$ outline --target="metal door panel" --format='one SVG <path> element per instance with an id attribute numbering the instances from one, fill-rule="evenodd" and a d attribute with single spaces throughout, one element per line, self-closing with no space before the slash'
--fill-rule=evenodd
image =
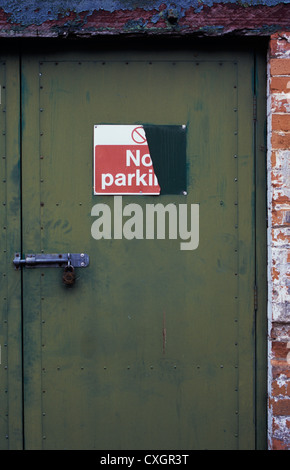
<path id="1" fill-rule="evenodd" d="M 21 318 L 21 276 L 11 268 L 11 258 L 16 245 L 21 246 L 21 232 L 20 165 L 20 92 L 19 69 L 19 58 L 17 54 L 8 53 L 9 48 L 6 48 L 7 55 L 1 55 L 0 66 L 0 170 L 1 177 L 0 184 L 0 219 L 1 223 L 0 234 L 0 261 L 1 265 L 0 284 L 0 381 L 1 385 L 0 394 L 1 425 L 0 442 L 0 449 L 21 449 L 23 444 L 22 411 L 22 357 Z"/>
<path id="2" fill-rule="evenodd" d="M 253 335 L 254 298 L 251 294 L 255 283 L 254 208 L 252 202 L 254 190 L 252 55 L 223 53 L 216 56 L 168 53 L 161 59 L 153 53 L 142 56 L 124 52 L 118 55 L 84 54 L 24 56 L 22 77 L 23 151 L 23 252 L 85 252 L 90 254 L 90 267 L 78 271 L 76 285 L 69 289 L 62 285 L 60 269 L 23 270 L 25 443 L 27 448 L 60 449 L 152 449 L 253 448 L 255 437 L 254 416 L 254 361 L 255 339 Z M 199 204 L 199 247 L 191 251 L 180 251 L 180 240 L 94 240 L 91 234 L 93 204 L 104 202 L 114 211 L 114 198 L 110 196 L 93 196 L 92 185 L 93 126 L 98 123 L 131 124 L 137 123 L 187 125 L 187 195 L 139 196 L 122 197 L 123 206 L 129 203 L 139 204 L 143 208 L 150 203 Z"/>

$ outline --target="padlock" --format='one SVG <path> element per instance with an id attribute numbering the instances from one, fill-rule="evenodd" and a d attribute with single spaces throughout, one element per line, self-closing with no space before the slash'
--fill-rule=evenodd
<path id="1" fill-rule="evenodd" d="M 66 285 L 70 286 L 74 284 L 75 280 L 75 271 L 73 266 L 69 264 L 64 268 L 63 277 L 63 283 Z"/>

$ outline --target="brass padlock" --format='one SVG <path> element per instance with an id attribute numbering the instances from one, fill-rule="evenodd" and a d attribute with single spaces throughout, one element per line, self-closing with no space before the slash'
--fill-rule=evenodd
<path id="1" fill-rule="evenodd" d="M 75 280 L 75 271 L 73 266 L 69 264 L 64 269 L 63 276 L 62 276 L 64 284 L 70 286 L 74 284 Z"/>

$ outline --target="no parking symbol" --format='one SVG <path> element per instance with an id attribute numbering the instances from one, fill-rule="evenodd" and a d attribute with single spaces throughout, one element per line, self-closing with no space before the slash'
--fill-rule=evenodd
<path id="1" fill-rule="evenodd" d="M 134 128 L 131 135 L 132 136 L 132 140 L 137 144 L 143 144 L 147 141 L 145 133 L 143 126 L 139 126 L 139 127 Z"/>

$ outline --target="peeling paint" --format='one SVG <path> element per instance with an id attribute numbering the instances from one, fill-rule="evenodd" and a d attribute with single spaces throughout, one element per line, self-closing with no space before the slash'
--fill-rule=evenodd
<path id="1" fill-rule="evenodd" d="M 277 0 L 182 0 L 177 3 L 161 0 L 141 0 L 137 2 L 133 0 L 101 0 L 97 2 L 93 0 L 61 0 L 53 2 L 46 0 L 39 1 L 31 0 L 22 1 L 6 0 L 0 0 L 0 36 L 5 37 L 11 36 L 43 37 L 75 35 L 89 37 L 97 34 L 108 35 L 124 33 L 136 34 L 145 33 L 149 34 L 197 34 L 201 36 L 218 36 L 230 33 L 249 35 L 266 35 L 290 27 L 289 15 L 285 12 L 290 0 L 281 1 Z"/>
<path id="2" fill-rule="evenodd" d="M 271 37 L 269 50 L 268 87 L 269 94 L 268 105 L 268 216 L 269 223 L 268 236 L 268 297 L 269 335 L 269 364 L 268 387 L 269 398 L 268 427 L 269 449 L 290 449 L 290 296 L 290 156 L 289 146 L 286 142 L 290 135 L 290 102 L 288 89 L 290 85 L 290 32 L 280 31 Z"/>
<path id="3" fill-rule="evenodd" d="M 96 4 L 95 0 L 60 0 L 56 2 L 52 2 L 47 0 L 38 1 L 32 0 L 21 1 L 7 0 L 0 0 L 0 7 L 9 17 L 11 23 L 26 25 L 34 24 L 39 25 L 46 21 L 58 20 L 60 16 L 62 17 L 69 16 L 70 12 L 74 12 L 78 15 L 85 12 L 89 15 L 96 11 L 102 11 L 112 13 L 118 11 L 133 11 L 137 8 L 147 11 L 161 12 L 167 12 L 173 9 L 180 19 L 184 17 L 187 10 L 191 8 L 196 14 L 207 7 L 211 8 L 216 4 L 238 4 L 243 7 L 260 6 L 273 6 L 290 3 L 290 0 L 285 0 L 282 2 L 278 0 L 240 0 L 239 2 L 232 0 L 180 0 L 177 5 L 173 2 L 167 2 L 163 0 L 140 0 L 137 2 L 134 0 L 99 0 Z"/>
<path id="4" fill-rule="evenodd" d="M 289 418 L 284 416 L 279 416 L 281 417 L 275 417 L 273 420 L 274 438 L 280 440 L 282 444 L 286 439 L 287 437 L 287 442 L 289 442 L 290 440 L 290 425 Z M 285 444 L 283 445 L 287 448 Z"/>

